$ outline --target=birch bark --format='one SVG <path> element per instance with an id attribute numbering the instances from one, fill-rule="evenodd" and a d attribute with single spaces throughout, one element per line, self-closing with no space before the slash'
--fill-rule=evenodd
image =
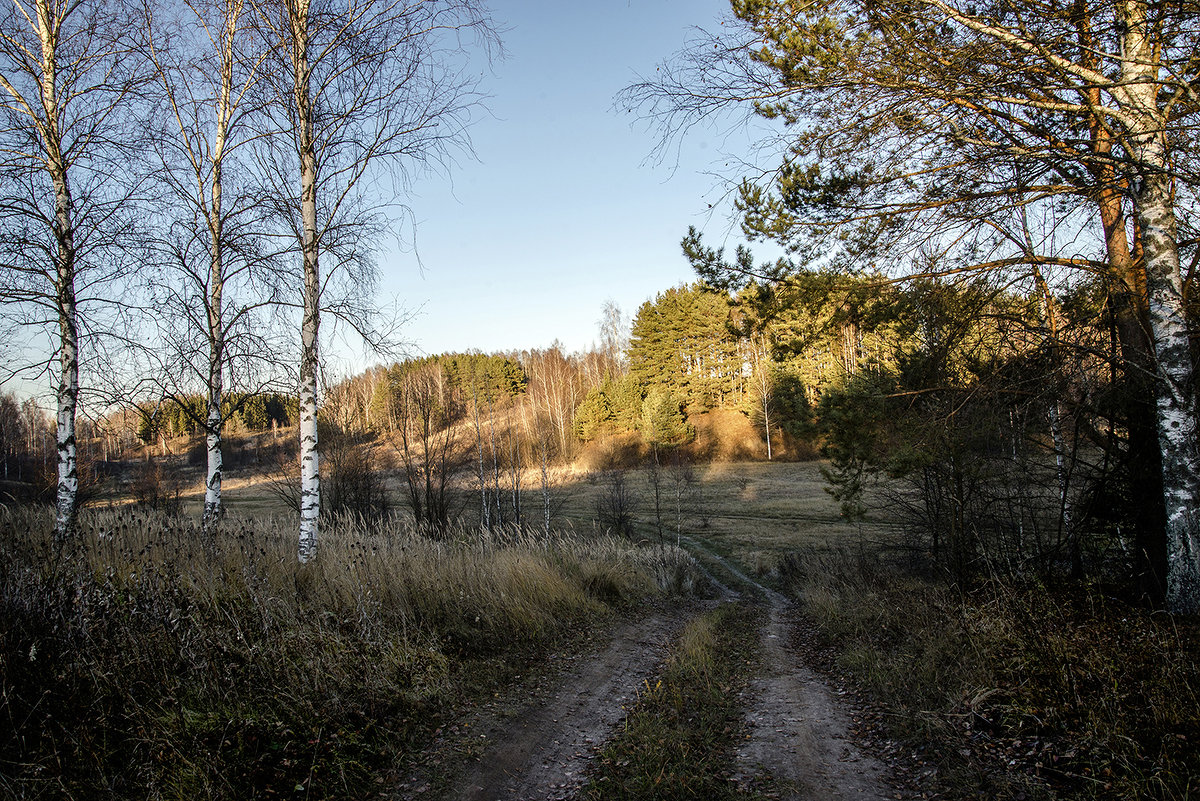
<path id="1" fill-rule="evenodd" d="M 40 73 L 38 79 L 43 116 L 38 125 L 47 170 L 54 190 L 55 212 L 52 226 L 55 241 L 54 264 L 54 286 L 59 332 L 59 371 L 57 393 L 57 445 L 56 536 L 61 542 L 73 535 L 78 503 L 78 460 L 75 429 L 79 387 L 79 327 L 76 291 L 76 259 L 74 205 L 68 174 L 68 164 L 63 152 L 58 80 L 59 76 L 58 51 L 62 41 L 62 28 L 65 15 L 70 8 L 54 8 L 48 0 L 39 0 L 35 5 L 36 26 L 41 48 Z"/>
<path id="2" fill-rule="evenodd" d="M 241 11 L 241 3 L 235 2 L 225 5 L 226 16 L 221 45 L 221 78 L 216 112 L 217 116 L 212 153 L 212 171 L 210 201 L 206 213 L 210 239 L 210 277 L 207 321 L 209 348 L 206 432 L 207 464 L 203 524 L 206 529 L 219 519 L 222 509 L 221 493 L 223 460 L 222 449 L 224 418 L 222 410 L 225 351 L 225 326 L 223 302 L 225 274 L 224 221 L 222 205 L 224 158 L 229 134 L 233 85 L 233 41 Z M 202 198 L 204 189 L 202 179 L 199 187 Z"/>
<path id="3" fill-rule="evenodd" d="M 1174 613 L 1200 612 L 1200 533 L 1196 511 L 1200 502 L 1200 456 L 1198 452 L 1194 376 L 1183 290 L 1167 141 L 1170 118 L 1159 97 L 1163 87 L 1159 77 L 1161 44 L 1150 28 L 1145 0 L 1127 0 L 1118 6 L 1125 28 L 1121 65 L 1121 84 L 1112 90 L 1128 115 L 1126 145 L 1136 165 L 1135 206 L 1146 275 L 1150 325 L 1157 365 L 1157 411 L 1167 527 L 1167 608 Z"/>
<path id="4" fill-rule="evenodd" d="M 299 426 L 301 489 L 299 544 L 299 561 L 305 563 L 316 557 L 320 507 L 320 482 L 317 420 L 318 394 L 320 299 L 321 289 L 319 268 L 316 194 L 317 170 L 314 136 L 314 111 L 311 87 L 311 67 L 309 59 L 310 7 L 308 0 L 288 0 L 288 13 L 291 30 L 291 59 L 294 82 L 293 97 L 297 126 L 300 174 L 301 248 L 304 286 L 302 318 L 299 392 L 300 422 Z"/>

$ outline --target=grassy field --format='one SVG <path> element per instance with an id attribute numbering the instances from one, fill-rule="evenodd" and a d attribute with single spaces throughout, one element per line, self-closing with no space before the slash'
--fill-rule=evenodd
<path id="1" fill-rule="evenodd" d="M 347 521 L 327 527 L 318 560 L 297 565 L 291 524 L 229 519 L 216 531 L 203 532 L 187 520 L 128 507 L 82 513 L 78 538 L 63 548 L 52 542 L 49 509 L 0 509 L 0 713 L 8 725 L 0 727 L 0 796 L 19 798 L 366 798 L 377 790 L 386 798 L 406 760 L 420 753 L 435 729 L 458 709 L 502 690 L 515 674 L 523 673 L 647 599 L 703 584 L 693 559 L 675 548 L 645 547 L 612 537 L 568 534 L 491 538 L 467 530 L 435 542 L 399 522 L 367 526 Z"/>
<path id="2" fill-rule="evenodd" d="M 881 534 L 877 523 L 845 522 L 832 498 L 825 491 L 819 461 L 803 462 L 734 462 L 692 465 L 688 479 L 676 478 L 670 465 L 662 467 L 660 483 L 661 538 L 674 542 L 676 530 L 703 535 L 715 548 L 763 576 L 778 564 L 781 555 L 800 549 L 826 550 L 870 545 Z M 553 474 L 553 525 L 581 531 L 604 525 L 597 520 L 597 505 L 611 490 L 612 471 L 585 472 L 578 467 L 555 467 Z M 241 519 L 287 518 L 291 513 L 268 478 L 258 475 L 233 473 L 224 480 L 223 500 L 229 513 Z M 621 471 L 631 496 L 630 511 L 638 538 L 656 541 L 659 537 L 650 469 L 640 467 Z M 185 516 L 198 518 L 203 504 L 203 483 L 197 469 L 187 472 L 179 493 Z M 523 478 L 523 505 L 533 528 L 539 527 L 543 517 L 538 473 L 530 469 Z M 467 478 L 463 480 L 459 503 L 467 521 L 474 519 L 476 499 Z M 388 490 L 399 512 L 404 513 L 401 479 L 393 475 L 387 478 Z"/>
<path id="3" fill-rule="evenodd" d="M 496 560 L 494 550 L 527 544 L 482 542 L 468 519 L 476 496 L 464 485 L 460 503 L 468 518 L 455 538 L 456 559 L 413 560 L 427 541 L 404 531 L 400 486 L 389 478 L 400 519 L 353 530 L 326 528 L 326 548 L 352 566 L 365 554 L 352 550 L 380 537 L 404 543 L 408 567 L 369 571 L 375 588 L 367 596 L 347 590 L 363 577 L 346 573 L 314 595 L 310 576 L 289 567 L 294 535 L 290 512 L 261 476 L 229 474 L 225 496 L 238 549 L 267 530 L 274 590 L 248 582 L 245 563 L 224 573 L 243 598 L 283 598 L 253 602 L 225 620 L 212 592 L 172 589 L 195 565 L 175 560 L 175 573 L 130 568 L 140 548 L 94 553 L 90 579 L 104 603 L 167 609 L 209 609 L 199 619 L 220 621 L 210 638 L 248 662 L 272 652 L 284 666 L 291 651 L 260 642 L 252 660 L 235 630 L 279 608 L 298 642 L 326 642 L 338 630 L 334 673 L 361 680 L 348 666 L 362 659 L 407 670 L 372 684 L 384 688 L 397 675 L 432 675 L 425 721 L 433 720 L 485 670 L 501 683 L 505 672 L 494 667 L 519 652 L 526 661 L 562 645 L 573 620 L 596 620 L 654 588 L 697 583 L 681 553 L 659 549 L 680 533 L 798 600 L 814 635 L 811 657 L 861 690 L 880 707 L 888 734 L 928 757 L 937 770 L 921 789 L 932 797 L 1151 799 L 1182 801 L 1200 793 L 1200 624 L 1129 606 L 1097 583 L 984 577 L 955 585 L 933 570 L 913 570 L 888 558 L 889 529 L 879 513 L 849 524 L 825 490 L 819 462 L 717 462 L 658 470 L 659 512 L 655 513 L 655 473 L 644 466 L 619 471 L 556 468 L 552 489 L 556 542 L 612 542 L 586 559 L 575 546 L 513 551 Z M 365 738 L 347 723 L 337 729 L 357 746 L 316 757 L 296 733 L 308 724 L 284 724 L 281 763 L 265 756 L 261 742 L 281 743 L 270 727 L 286 720 L 277 709 L 241 711 L 235 703 L 227 720 L 237 780 L 225 788 L 206 767 L 183 784 L 230 797 L 261 785 L 264 759 L 271 780 L 293 781 L 303 759 L 358 776 L 386 774 L 384 747 L 429 730 L 409 712 L 398 717 L 409 724 Z M 33 634 L 15 625 L 6 630 L 6 675 L 34 676 L 70 650 L 68 642 L 41 645 L 39 626 L 78 637 L 85 615 L 60 608 L 74 590 L 29 559 L 8 554 L 5 574 L 6 603 L 25 604 L 5 617 L 31 623 Z M 208 702 L 174 702 L 172 714 L 144 710 L 142 721 L 169 721 L 167 740 L 153 760 L 204 762 L 192 748 L 213 749 L 213 720 L 191 714 Z M 61 670 L 128 719 L 129 711 L 107 694 L 109 662 L 69 660 Z M 55 753 L 73 739 L 65 733 L 42 753 L 0 766 L 5 781 L 42 782 Z M 524 512 L 537 530 L 543 517 L 536 472 L 525 475 Z M 202 492 L 195 468 L 180 483 L 182 510 L 196 518 Z M 388 593 L 397 575 L 416 575 L 427 605 Z M 629 538 L 602 539 L 617 494 Z M 344 722 L 362 713 L 310 703 L 304 721 L 318 713 Z M 36 709 L 50 707 L 32 686 L 3 698 L 10 708 L 20 696 Z M 382 657 L 370 631 L 388 631 L 402 646 Z M 468 603 L 452 589 L 461 582 L 491 589 Z M 405 694 L 381 689 L 368 703 L 410 703 Z M 317 610 L 317 628 L 305 628 L 298 610 Z M 655 553 L 675 553 L 674 566 L 655 566 Z M 329 693 L 335 700 L 354 695 L 352 682 Z M 164 672 L 185 656 L 155 656 Z M 634 786 L 638 776 L 612 776 L 613 785 Z M 101 642 L 115 653 L 129 650 L 119 639 Z M 296 682 L 265 671 L 271 682 Z M 303 730 L 321 743 L 320 727 Z"/>
<path id="4" fill-rule="evenodd" d="M 711 549 L 738 562 L 748 572 L 769 583 L 776 582 L 779 565 L 788 553 L 854 550 L 871 547 L 883 533 L 883 527 L 875 520 L 848 522 L 841 515 L 836 502 L 825 492 L 820 461 L 804 462 L 732 462 L 692 466 L 692 482 L 683 486 L 681 504 L 669 466 L 660 480 L 661 514 L 656 516 L 651 472 L 645 468 L 627 471 L 625 480 L 636 498 L 632 511 L 637 535 L 649 541 L 675 541 L 677 531 L 702 538 Z M 612 490 L 605 473 L 580 476 L 563 488 L 565 499 L 560 513 L 578 527 L 595 525 L 597 504 Z"/>

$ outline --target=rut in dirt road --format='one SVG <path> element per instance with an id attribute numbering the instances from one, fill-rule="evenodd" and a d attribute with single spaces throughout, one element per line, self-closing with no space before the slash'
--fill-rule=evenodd
<path id="1" fill-rule="evenodd" d="M 877 801 L 894 797 L 882 762 L 862 752 L 849 737 L 850 714 L 829 685 L 801 663 L 801 657 L 786 645 L 795 624 L 786 607 L 772 602 L 769 619 L 762 631 L 763 671 L 749 685 L 746 719 L 749 730 L 748 738 L 737 750 L 738 767 L 744 782 L 752 784 L 761 773 L 774 780 L 774 787 L 784 801 L 838 801 L 853 799 Z"/>
<path id="2" fill-rule="evenodd" d="M 692 540 L 688 546 L 702 551 L 743 584 L 754 589 L 766 602 L 771 613 L 762 631 L 762 671 L 748 685 L 746 718 L 748 737 L 737 749 L 738 770 L 743 783 L 751 786 L 764 777 L 772 781 L 772 787 L 784 801 L 839 801 L 853 799 L 861 801 L 881 801 L 894 797 L 887 778 L 889 774 L 882 762 L 861 751 L 850 737 L 851 719 L 849 711 L 829 684 L 803 664 L 801 655 L 787 646 L 797 623 L 791 612 L 792 603 L 786 597 L 755 581 L 701 542 Z"/>
<path id="3" fill-rule="evenodd" d="M 669 644 L 687 617 L 680 613 L 654 613 L 641 620 L 625 624 L 616 631 L 610 644 L 602 652 L 582 658 L 574 669 L 565 675 L 548 697 L 530 700 L 511 720 L 492 724 L 485 733 L 487 744 L 478 760 L 468 764 L 454 791 L 448 797 L 457 801 L 557 801 L 574 797 L 583 782 L 587 764 L 636 699 L 639 687 L 658 672 Z"/>

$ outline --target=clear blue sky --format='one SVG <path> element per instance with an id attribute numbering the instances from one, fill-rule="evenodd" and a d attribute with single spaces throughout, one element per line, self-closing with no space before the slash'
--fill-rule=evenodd
<path id="1" fill-rule="evenodd" d="M 550 346 L 557 338 L 570 352 L 588 347 L 597 337 L 597 325 L 605 299 L 614 299 L 628 316 L 658 292 L 696 278 L 680 253 L 679 242 L 690 224 L 702 229 L 711 245 L 738 243 L 718 173 L 736 179 L 724 156 L 747 157 L 751 135 L 740 129 L 692 129 L 680 150 L 653 160 L 657 134 L 613 108 L 615 94 L 682 48 L 698 27 L 713 29 L 728 12 L 728 0 L 491 0 L 491 8 L 502 33 L 505 58 L 482 70 L 488 113 L 479 113 L 469 131 L 476 159 L 461 159 L 449 174 L 417 179 L 407 200 L 416 220 L 416 251 L 393 248 L 380 255 L 380 303 L 398 302 L 416 314 L 401 332 L 416 354 L 468 350 L 499 351 Z M 380 358 L 363 354 L 360 344 L 337 337 L 332 319 L 323 326 L 323 346 L 332 379 L 355 372 Z M 50 383 L 43 377 L 11 383 L 4 388 L 45 395 Z"/>
<path id="2" fill-rule="evenodd" d="M 550 3 L 527 0 L 493 0 L 492 11 L 503 28 L 506 56 L 483 81 L 490 111 L 470 128 L 477 161 L 462 160 L 450 175 L 419 180 L 409 200 L 417 222 L 416 241 L 424 274 L 412 253 L 390 252 L 381 259 L 382 294 L 423 310 L 405 329 L 405 337 L 426 354 L 475 348 L 490 351 L 548 346 L 557 337 L 570 351 L 587 347 L 595 338 L 603 302 L 612 297 L 631 316 L 644 299 L 695 276 L 680 253 L 679 241 L 690 224 L 702 228 L 713 245 L 726 242 L 730 215 L 719 201 L 725 190 L 711 172 L 724 170 L 723 154 L 746 151 L 746 135 L 696 129 L 664 163 L 649 162 L 656 135 L 613 108 L 614 95 L 682 47 L 697 26 L 713 29 L 728 11 L 728 0 L 594 0 Z"/>

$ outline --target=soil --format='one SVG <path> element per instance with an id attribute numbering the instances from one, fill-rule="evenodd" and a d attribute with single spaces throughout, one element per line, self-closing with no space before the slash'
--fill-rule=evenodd
<path id="1" fill-rule="evenodd" d="M 769 606 L 769 617 L 761 632 L 762 667 L 745 692 L 747 737 L 737 750 L 738 776 L 743 787 L 770 788 L 770 795 L 788 801 L 840 801 L 846 799 L 881 801 L 895 796 L 886 764 L 862 750 L 852 735 L 854 721 L 851 708 L 842 700 L 845 692 L 834 688 L 805 664 L 803 654 L 793 646 L 793 635 L 800 624 L 789 599 L 754 580 L 701 542 L 692 541 L 690 547 L 701 550 Z"/>
<path id="2" fill-rule="evenodd" d="M 738 774 L 744 786 L 771 786 L 774 797 L 795 801 L 858 799 L 873 801 L 894 797 L 885 765 L 873 756 L 865 753 L 851 736 L 852 714 L 839 693 L 806 666 L 788 644 L 796 622 L 786 606 L 773 603 L 767 624 L 762 629 L 762 673 L 751 681 L 748 691 L 746 721 L 749 731 L 746 741 L 737 749 Z"/>
<path id="3" fill-rule="evenodd" d="M 519 693 L 523 701 L 482 712 L 461 725 L 456 751 L 467 756 L 444 798 L 456 801 L 557 801 L 573 798 L 584 781 L 587 766 L 636 700 L 638 690 L 659 672 L 670 642 L 697 607 L 693 602 L 620 625 L 606 646 L 591 655 L 579 655 L 553 678 Z M 803 656 L 790 644 L 798 623 L 787 598 L 759 584 L 698 542 L 691 542 L 767 605 L 770 613 L 763 628 L 761 669 L 750 681 L 745 696 L 747 736 L 736 750 L 738 779 L 743 787 L 792 801 L 855 799 L 873 801 L 895 797 L 883 762 L 863 752 L 852 737 L 852 712 L 839 691 L 803 663 Z M 429 788 L 416 779 L 408 784 L 402 797 L 420 798 Z M 727 600 L 740 594 L 713 579 Z"/>
<path id="4" fill-rule="evenodd" d="M 487 710 L 462 727 L 473 734 L 458 746 L 470 755 L 447 797 L 456 801 L 546 801 L 572 798 L 584 780 L 587 765 L 635 701 L 639 689 L 659 672 L 669 644 L 695 608 L 680 608 L 655 612 L 641 619 L 620 625 L 606 646 L 593 654 L 580 655 L 546 687 L 526 689 L 530 697 L 516 708 Z"/>

